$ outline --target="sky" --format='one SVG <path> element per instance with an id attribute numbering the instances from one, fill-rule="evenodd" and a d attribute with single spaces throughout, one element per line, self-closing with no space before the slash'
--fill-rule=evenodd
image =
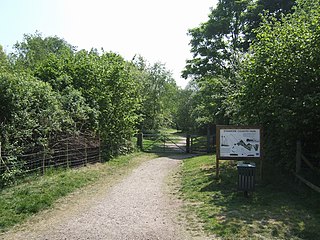
<path id="1" fill-rule="evenodd" d="M 217 0 L 0 0 L 0 43 L 8 54 L 14 44 L 23 40 L 23 34 L 33 34 L 38 30 L 44 37 L 51 36 L 58 36 L 79 49 L 77 50 L 95 48 L 118 53 L 127 60 L 131 60 L 138 53 L 152 64 L 156 62 L 164 63 L 167 69 L 171 71 L 178 85 L 184 88 L 188 82 L 180 77 L 186 60 L 192 57 L 189 44 L 190 38 L 187 34 L 188 30 L 195 27 L 208 20 L 208 16 L 211 7 L 215 7 Z"/>

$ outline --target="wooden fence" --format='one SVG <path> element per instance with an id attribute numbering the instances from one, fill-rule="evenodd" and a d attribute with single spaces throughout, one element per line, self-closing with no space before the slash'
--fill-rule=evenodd
<path id="1" fill-rule="evenodd" d="M 303 154 L 302 145 L 301 141 L 297 141 L 296 146 L 296 169 L 293 173 L 296 177 L 299 180 L 303 183 L 305 184 L 312 189 L 320 193 L 320 187 L 309 181 L 302 175 L 303 170 L 302 168 L 302 164 L 303 164 L 311 170 L 311 171 L 319 176 L 320 176 L 320 170 L 314 166 L 308 158 Z"/>

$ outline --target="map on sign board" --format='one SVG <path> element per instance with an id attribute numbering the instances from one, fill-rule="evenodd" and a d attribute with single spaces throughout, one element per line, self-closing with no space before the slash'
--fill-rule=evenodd
<path id="1" fill-rule="evenodd" d="M 220 157 L 253 157 L 260 158 L 260 129 L 220 129 Z"/>

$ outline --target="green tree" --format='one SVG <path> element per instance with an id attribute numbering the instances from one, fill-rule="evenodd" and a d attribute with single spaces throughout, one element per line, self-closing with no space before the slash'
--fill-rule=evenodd
<path id="1" fill-rule="evenodd" d="M 240 117 L 245 118 L 248 123 L 263 124 L 267 136 L 266 145 L 267 157 L 275 161 L 281 159 L 277 163 L 286 168 L 292 168 L 294 164 L 295 142 L 299 139 L 307 143 L 319 143 L 320 121 L 320 94 L 319 73 L 320 60 L 319 56 L 320 50 L 320 43 L 319 39 L 320 5 L 319 1 L 310 1 L 298 0 L 293 13 L 282 17 L 280 22 L 274 17 L 266 17 L 263 24 L 257 31 L 257 39 L 252 46 L 253 54 L 249 56 L 244 65 L 242 76 L 244 80 L 239 100 Z"/>
<path id="2" fill-rule="evenodd" d="M 183 76 L 191 78 L 196 86 L 196 91 L 193 95 L 193 116 L 199 126 L 219 124 L 240 123 L 244 122 L 244 118 L 235 118 L 234 116 L 240 111 L 236 101 L 241 93 L 243 77 L 239 76 L 241 68 L 241 64 L 248 52 L 250 44 L 256 39 L 256 35 L 254 31 L 262 22 L 261 14 L 264 13 L 278 20 L 282 15 L 290 12 L 294 1 L 280 0 L 272 0 L 268 1 L 262 0 L 255 1 L 251 0 L 220 0 L 216 8 L 211 10 L 208 21 L 193 29 L 189 30 L 191 50 L 193 54 L 193 58 L 187 61 Z"/>
<path id="3" fill-rule="evenodd" d="M 198 125 L 196 124 L 196 120 L 193 113 L 193 110 L 196 105 L 194 96 L 196 92 L 192 87 L 190 84 L 185 88 L 187 89 L 181 89 L 178 91 L 177 98 L 177 109 L 175 119 L 176 124 L 178 129 L 184 131 L 182 132 L 190 133 L 194 132 Z"/>
<path id="4" fill-rule="evenodd" d="M 255 38 L 254 29 L 258 27 L 262 20 L 261 15 L 265 10 L 270 15 L 279 18 L 283 14 L 290 12 L 294 2 L 293 0 L 260 0 L 256 1 L 250 0 L 219 0 L 216 8 L 212 9 L 207 22 L 203 23 L 198 27 L 189 30 L 191 50 L 193 58 L 188 60 L 183 74 L 184 78 L 191 77 L 197 79 L 207 76 L 223 76 L 231 80 L 236 77 L 238 71 L 239 65 L 243 58 L 243 53 L 247 52 L 250 44 Z"/>
<path id="5" fill-rule="evenodd" d="M 146 60 L 139 56 L 134 62 L 135 66 L 138 68 L 141 73 L 140 78 L 141 87 L 142 105 L 141 114 L 143 119 L 140 125 L 140 129 L 143 131 L 156 131 L 163 127 L 172 127 L 176 126 L 174 119 L 177 109 L 177 103 L 176 99 L 178 90 L 178 88 L 172 76 L 171 72 L 167 70 L 164 64 L 160 63 L 149 64 Z"/>
<path id="6" fill-rule="evenodd" d="M 17 42 L 14 46 L 15 51 L 12 55 L 12 58 L 17 66 L 18 67 L 34 71 L 44 63 L 42 62 L 46 62 L 48 58 L 52 54 L 59 57 L 67 54 L 71 54 L 75 52 L 76 48 L 69 44 L 64 40 L 56 36 L 54 37 L 49 37 L 43 38 L 41 33 L 37 32 L 34 34 L 25 34 L 22 42 Z"/>
<path id="7" fill-rule="evenodd" d="M 226 77 L 231 77 L 236 70 L 241 56 L 241 54 L 243 39 L 242 34 L 244 30 L 244 17 L 243 15 L 250 1 L 248 0 L 241 1 L 235 0 L 220 0 L 214 10 L 213 8 L 209 16 L 209 20 L 196 28 L 189 30 L 189 34 L 191 37 L 190 46 L 191 44 L 191 53 L 193 53 L 193 59 L 187 60 L 187 64 L 183 74 L 184 77 L 192 76 L 194 78 L 200 78 L 206 76 L 213 76 L 222 75 Z"/>
<path id="8" fill-rule="evenodd" d="M 4 72 L 8 70 L 9 68 L 9 61 L 7 56 L 3 49 L 3 48 L 0 44 L 0 72 Z"/>
<path id="9" fill-rule="evenodd" d="M 135 130 L 139 118 L 138 111 L 141 102 L 137 85 L 132 70 L 131 64 L 125 61 L 120 55 L 113 53 L 104 53 L 100 55 L 95 51 L 88 52 L 83 50 L 75 54 L 74 65 L 73 72 L 71 76 L 75 88 L 82 92 L 90 106 L 98 110 L 99 114 L 98 120 L 100 133 L 103 139 L 109 146 L 110 154 L 117 154 L 124 151 Z"/>

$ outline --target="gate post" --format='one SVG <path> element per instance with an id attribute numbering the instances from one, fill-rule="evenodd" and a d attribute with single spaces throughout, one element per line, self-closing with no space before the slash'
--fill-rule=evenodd
<path id="1" fill-rule="evenodd" d="M 143 133 L 138 133 L 137 136 L 137 147 L 141 150 L 143 150 Z"/>
<path id="2" fill-rule="evenodd" d="M 186 140 L 186 153 L 190 153 L 191 152 L 190 149 L 190 136 L 188 133 Z"/>

